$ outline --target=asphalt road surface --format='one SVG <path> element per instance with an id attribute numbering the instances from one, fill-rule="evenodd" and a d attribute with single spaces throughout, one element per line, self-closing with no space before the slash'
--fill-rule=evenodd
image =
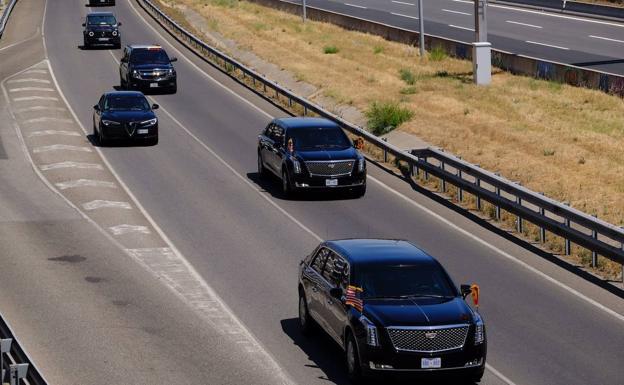
<path id="1" fill-rule="evenodd" d="M 624 58 L 621 53 L 624 48 L 624 23 L 594 19 L 499 4 L 488 4 L 488 24 L 489 40 L 493 48 L 509 52 L 562 63 L 624 75 Z M 307 5 L 330 11 L 345 14 L 402 28 L 417 31 L 419 27 L 417 0 L 307 0 Z M 425 33 L 469 43 L 474 42 L 474 2 L 466 0 L 424 0 Z"/>
<path id="2" fill-rule="evenodd" d="M 619 384 L 624 376 L 624 303 L 621 290 L 608 291 L 491 232 L 371 164 L 368 194 L 357 201 L 333 195 L 306 196 L 286 201 L 279 192 L 279 183 L 260 182 L 256 174 L 256 136 L 271 118 L 285 114 L 181 48 L 130 0 L 119 0 L 114 10 L 122 23 L 122 43 L 159 43 L 180 60 L 176 64 L 179 82 L 178 94 L 153 96 L 160 105 L 160 144 L 154 147 L 126 146 L 101 148 L 104 171 L 110 165 L 114 171 L 111 182 L 126 185 L 133 196 L 125 198 L 134 205 L 140 204 L 153 219 L 145 227 L 161 230 L 202 279 L 211 286 L 258 342 L 253 350 L 241 351 L 224 337 L 217 324 L 205 321 L 188 310 L 194 303 L 176 303 L 171 287 L 184 291 L 187 278 L 173 274 L 155 283 L 145 271 L 153 267 L 145 257 L 139 265 L 122 253 L 109 251 L 113 241 L 126 242 L 126 238 L 97 237 L 96 227 L 105 221 L 93 223 L 78 222 L 78 229 L 58 228 L 39 245 L 28 234 L 16 229 L 14 255 L 27 246 L 56 257 L 81 254 L 52 248 L 89 248 L 83 252 L 107 253 L 90 259 L 119 273 L 106 275 L 124 283 L 114 289 L 142 306 L 134 315 L 144 323 L 150 318 L 167 326 L 168 335 L 158 337 L 158 344 L 136 339 L 122 344 L 118 339 L 92 338 L 82 341 L 78 337 L 94 332 L 98 311 L 109 314 L 105 308 L 89 307 L 88 318 L 71 325 L 75 339 L 61 339 L 66 344 L 62 354 L 50 358 L 51 347 L 41 349 L 42 341 L 58 341 L 53 332 L 69 333 L 58 325 L 67 315 L 62 308 L 55 311 L 53 302 L 45 307 L 39 323 L 23 321 L 40 309 L 34 305 L 21 310 L 16 299 L 0 301 L 0 308 L 22 338 L 42 370 L 61 375 L 72 358 L 81 360 L 93 380 L 75 383 L 102 383 L 103 368 L 118 368 L 133 346 L 142 351 L 136 379 L 146 372 L 152 383 L 276 383 L 285 377 L 299 384 L 346 383 L 341 353 L 328 338 L 304 339 L 297 331 L 296 274 L 298 263 L 322 239 L 349 237 L 382 237 L 410 239 L 438 258 L 458 283 L 478 282 L 482 289 L 482 312 L 488 325 L 488 368 L 483 384 Z M 44 24 L 45 48 L 40 59 L 19 60 L 30 45 L 6 49 L 23 69 L 36 65 L 47 55 L 53 76 L 84 129 L 91 130 L 91 109 L 102 93 L 119 85 L 118 66 L 119 50 L 81 50 L 81 21 L 90 9 L 79 0 L 49 1 Z M 68 278 L 57 278 L 59 285 L 43 280 L 28 291 L 38 306 L 50 297 L 90 299 L 79 286 L 62 285 Z M 43 198 L 30 199 L 18 194 L 5 207 L 28 207 L 40 199 L 52 202 L 46 210 L 68 211 L 63 201 L 50 200 L 51 193 L 39 184 Z M 9 258 L 8 268 L 2 270 L 8 277 L 19 271 L 25 278 L 24 261 Z M 153 380 L 166 369 L 188 374 L 183 381 Z M 84 281 L 82 275 L 96 275 L 70 266 L 85 266 L 66 258 L 57 261 Z M 21 0 L 22 15 L 35 13 L 24 8 L 43 9 L 43 0 Z M 105 186 L 73 195 L 60 191 L 71 202 L 91 193 L 110 194 Z M 13 173 L 15 183 L 38 184 L 24 180 L 33 176 L 24 165 L 21 173 Z M 113 364 L 101 360 L 94 352 L 103 347 L 114 357 Z M 257 362 L 274 363 L 284 370 L 256 370 Z M 162 367 L 151 355 L 174 357 L 170 365 Z M 55 320 L 56 330 L 40 328 L 49 319 Z M 16 149 L 2 163 L 21 158 Z M 17 296 L 20 291 L 7 283 L 5 289 Z M 83 350 L 66 353 L 73 343 Z M 2 143 L 10 131 L 3 124 Z M 56 143 L 67 144 L 68 139 L 59 135 Z M 3 71 L 3 78 L 21 79 Z M 154 296 L 160 286 L 163 295 Z M 269 358 L 258 362 L 257 355 Z M 92 145 L 84 137 L 83 146 Z M 195 342 L 187 338 L 197 333 Z M 120 357 L 114 355 L 119 345 Z"/>

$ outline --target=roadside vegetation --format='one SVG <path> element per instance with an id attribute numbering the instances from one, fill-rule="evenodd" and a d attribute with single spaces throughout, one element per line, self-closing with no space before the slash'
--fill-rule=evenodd
<path id="1" fill-rule="evenodd" d="M 470 62 L 450 58 L 443 51 L 435 49 L 422 59 L 418 56 L 418 48 L 388 41 L 376 36 L 345 30 L 329 24 L 309 21 L 304 24 L 299 17 L 243 1 L 229 0 L 171 0 L 163 2 L 178 20 L 182 14 L 171 5 L 190 7 L 205 18 L 210 29 L 263 59 L 289 71 L 293 76 L 315 86 L 322 94 L 347 103 L 363 112 L 372 133 L 381 134 L 393 128 L 413 134 L 434 145 L 537 191 L 620 226 L 624 225 L 624 105 L 622 99 L 599 92 L 497 71 L 489 88 L 477 87 L 472 84 L 472 66 Z M 619 273 L 619 266 L 607 262 L 600 268 L 613 276 Z"/>

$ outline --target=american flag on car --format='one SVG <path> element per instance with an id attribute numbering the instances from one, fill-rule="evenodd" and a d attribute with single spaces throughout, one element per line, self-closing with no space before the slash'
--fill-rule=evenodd
<path id="1" fill-rule="evenodd" d="M 353 307 L 358 311 L 362 312 L 363 306 L 363 300 L 359 297 L 359 293 L 363 292 L 362 288 L 356 287 L 357 286 L 348 285 L 346 292 L 346 299 L 345 304 Z"/>

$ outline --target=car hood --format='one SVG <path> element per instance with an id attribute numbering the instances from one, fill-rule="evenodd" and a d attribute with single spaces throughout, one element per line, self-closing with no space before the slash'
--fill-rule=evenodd
<path id="1" fill-rule="evenodd" d="M 170 69 L 174 67 L 169 63 L 143 63 L 141 64 L 134 64 L 132 65 L 132 69 L 139 70 L 145 70 L 164 69 Z"/>
<path id="2" fill-rule="evenodd" d="M 301 160 L 306 161 L 318 161 L 341 160 L 347 160 L 356 159 L 360 157 L 356 149 L 352 147 L 344 149 L 337 149 L 315 150 L 297 150 L 295 155 Z"/>
<path id="3" fill-rule="evenodd" d="M 472 322 L 472 312 L 465 302 L 460 298 L 445 299 L 429 298 L 386 300 L 364 300 L 364 314 L 377 324 L 384 327 L 395 326 L 428 326 L 441 325 L 460 324 Z"/>
<path id="4" fill-rule="evenodd" d="M 115 121 L 120 122 L 129 122 L 142 121 L 150 119 L 155 118 L 155 114 L 151 111 L 107 111 L 102 114 L 102 119 L 106 119 Z"/>

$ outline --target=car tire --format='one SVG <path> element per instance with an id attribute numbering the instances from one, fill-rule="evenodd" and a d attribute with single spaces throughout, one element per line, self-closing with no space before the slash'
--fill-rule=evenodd
<path id="1" fill-rule="evenodd" d="M 282 172 L 282 190 L 283 194 L 287 197 L 291 196 L 293 194 L 293 190 L 289 179 L 288 173 L 285 169 Z"/>
<path id="2" fill-rule="evenodd" d="M 98 142 L 99 146 L 103 147 L 107 146 L 108 142 L 108 140 L 105 136 L 102 130 L 98 130 L 98 136 L 97 134 Z"/>
<path id="3" fill-rule="evenodd" d="M 298 317 L 299 324 L 300 333 L 306 336 L 311 335 L 314 330 L 314 321 L 310 315 L 308 309 L 307 301 L 304 294 L 300 292 L 299 299 L 299 319 Z"/>
<path id="4" fill-rule="evenodd" d="M 86 50 L 90 49 L 90 46 L 86 39 L 84 39 L 83 42 L 83 49 Z"/>
<path id="5" fill-rule="evenodd" d="M 364 378 L 362 369 L 360 363 L 357 345 L 354 338 L 351 333 L 348 333 L 346 338 L 345 351 L 345 358 L 347 369 L 347 373 L 349 380 L 352 384 L 364 384 Z"/>
<path id="6" fill-rule="evenodd" d="M 121 45 L 120 43 L 116 43 L 115 45 L 114 43 L 114 49 L 121 49 Z"/>
<path id="7" fill-rule="evenodd" d="M 176 94 L 177 92 L 177 85 L 170 87 L 168 91 L 169 91 L 170 94 Z"/>
<path id="8" fill-rule="evenodd" d="M 262 159 L 261 154 L 262 153 L 258 152 L 257 159 L 257 168 L 258 174 L 261 179 L 265 178 L 268 176 L 268 172 L 264 165 Z"/>
<path id="9" fill-rule="evenodd" d="M 155 138 L 151 138 L 147 139 L 147 144 L 151 146 L 154 146 L 158 144 L 159 142 L 159 137 L 153 137 Z"/>
<path id="10" fill-rule="evenodd" d="M 366 193 L 366 185 L 364 185 L 362 186 L 356 187 L 354 188 L 352 193 L 354 198 L 359 198 L 363 197 Z"/>

